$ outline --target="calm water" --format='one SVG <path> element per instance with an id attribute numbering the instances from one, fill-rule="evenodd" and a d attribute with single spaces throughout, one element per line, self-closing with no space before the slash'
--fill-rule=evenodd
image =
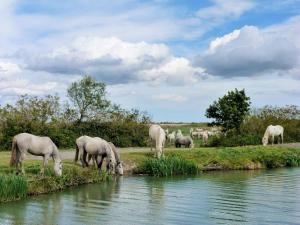
<path id="1" fill-rule="evenodd" d="M 104 184 L 88 185 L 72 189 L 64 192 L 41 196 L 22 201 L 4 204 L 0 205 L 0 224 L 186 224 L 300 224 L 300 168 L 263 171 L 220 172 L 203 174 L 198 177 L 181 177 L 170 179 L 163 179 L 144 177 L 126 177 Z"/>

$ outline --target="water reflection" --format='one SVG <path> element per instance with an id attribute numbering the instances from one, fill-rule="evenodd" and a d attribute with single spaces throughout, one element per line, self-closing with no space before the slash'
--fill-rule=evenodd
<path id="1" fill-rule="evenodd" d="M 209 203 L 211 206 L 210 217 L 214 219 L 216 223 L 228 223 L 233 221 L 238 222 L 248 222 L 248 211 L 249 201 L 248 190 L 249 186 L 247 182 L 250 179 L 252 179 L 261 174 L 261 171 L 252 171 L 234 171 L 227 173 L 213 172 L 204 174 L 203 178 L 213 183 L 211 191 L 214 193 L 209 193 Z"/>
<path id="2" fill-rule="evenodd" d="M 155 178 L 147 177 L 119 177 L 110 182 L 94 185 L 87 185 L 59 193 L 41 196 L 22 201 L 0 204 L 0 224 L 121 224 L 200 224 L 257 224 L 297 224 L 300 220 L 300 168 L 292 169 L 261 171 L 253 171 L 217 172 L 202 174 L 198 177 Z"/>

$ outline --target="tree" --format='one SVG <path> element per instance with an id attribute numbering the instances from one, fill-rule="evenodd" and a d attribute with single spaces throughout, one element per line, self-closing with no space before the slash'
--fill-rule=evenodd
<path id="1" fill-rule="evenodd" d="M 68 96 L 73 104 L 78 114 L 78 122 L 82 122 L 85 118 L 91 118 L 98 114 L 104 113 L 105 110 L 109 107 L 110 103 L 106 98 L 106 85 L 100 82 L 96 82 L 91 76 L 86 76 L 78 82 L 75 82 L 71 84 L 67 91 L 68 92 Z"/>
<path id="2" fill-rule="evenodd" d="M 221 98 L 218 99 L 218 101 L 214 101 L 209 107 L 206 111 L 206 117 L 215 119 L 212 124 L 216 125 L 220 125 L 227 131 L 231 129 L 235 129 L 238 131 L 245 118 L 248 114 L 250 109 L 250 98 L 246 96 L 244 89 L 240 91 L 236 89 L 234 91 L 230 91 L 225 95 Z"/>

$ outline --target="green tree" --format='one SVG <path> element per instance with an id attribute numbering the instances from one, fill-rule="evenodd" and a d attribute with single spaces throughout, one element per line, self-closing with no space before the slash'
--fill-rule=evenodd
<path id="1" fill-rule="evenodd" d="M 78 82 L 73 82 L 67 90 L 69 98 L 73 104 L 78 114 L 78 121 L 81 122 L 85 119 L 91 119 L 102 113 L 104 114 L 109 107 L 110 103 L 106 98 L 106 86 L 104 83 L 98 82 L 90 76 L 86 76 Z"/>
<path id="2" fill-rule="evenodd" d="M 221 98 L 218 99 L 218 101 L 214 101 L 209 107 L 206 111 L 206 117 L 215 119 L 212 124 L 216 125 L 220 125 L 227 131 L 231 129 L 235 129 L 238 131 L 245 118 L 248 114 L 250 109 L 250 98 L 246 96 L 244 89 L 240 91 L 236 89 L 234 91 L 230 91 L 225 95 Z"/>

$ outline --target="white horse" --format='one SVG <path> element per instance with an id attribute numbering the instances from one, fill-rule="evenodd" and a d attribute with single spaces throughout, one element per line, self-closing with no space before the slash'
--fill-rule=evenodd
<path id="1" fill-rule="evenodd" d="M 57 147 L 49 137 L 43 137 L 37 136 L 27 133 L 21 133 L 13 137 L 12 146 L 12 151 L 10 165 L 12 166 L 16 166 L 18 174 L 21 166 L 21 171 L 24 175 L 25 173 L 23 161 L 25 158 L 27 153 L 34 155 L 43 157 L 43 164 L 41 169 L 41 173 L 44 174 L 45 167 L 47 166 L 49 158 L 52 157 L 54 164 L 54 171 L 57 176 L 62 176 L 62 165 L 60 156 Z"/>
<path id="2" fill-rule="evenodd" d="M 123 175 L 123 167 L 122 162 L 121 160 L 119 151 L 112 142 L 108 142 L 111 147 L 112 151 L 113 150 L 115 158 L 116 164 L 116 169 L 115 167 L 117 174 L 122 175 Z"/>
<path id="3" fill-rule="evenodd" d="M 201 128 L 196 128 L 195 130 L 200 132 L 204 130 Z"/>
<path id="4" fill-rule="evenodd" d="M 203 143 L 206 144 L 208 143 L 209 133 L 209 131 L 203 131 L 201 132 Z"/>
<path id="5" fill-rule="evenodd" d="M 175 131 L 173 131 L 173 132 L 167 135 L 167 138 L 171 144 L 172 143 L 175 141 Z"/>
<path id="6" fill-rule="evenodd" d="M 198 137 L 196 138 L 201 138 L 202 134 L 203 131 L 192 131 L 190 134 L 191 137 L 193 138 Z"/>
<path id="7" fill-rule="evenodd" d="M 156 148 L 155 156 L 159 158 L 162 156 L 163 156 L 163 149 L 165 144 L 166 136 L 165 131 L 158 125 L 153 124 L 153 125 L 150 126 L 149 131 L 150 142 L 151 148 L 151 152 L 152 150 L 153 145 L 154 147 L 154 142 L 155 144 L 155 150 Z"/>
<path id="8" fill-rule="evenodd" d="M 194 148 L 194 146 L 192 138 L 189 136 L 180 136 L 176 138 L 175 141 L 175 146 L 176 148 L 180 148 L 182 145 L 186 147 L 184 148 Z"/>
<path id="9" fill-rule="evenodd" d="M 112 142 L 108 142 L 108 143 L 112 149 L 113 152 L 112 157 L 114 157 L 116 162 L 115 170 L 117 174 L 122 175 L 123 175 L 124 171 L 123 170 L 123 166 L 121 160 L 119 151 Z M 99 155 L 88 155 L 88 164 L 92 158 L 93 159 L 93 163 L 96 167 L 97 169 L 98 167 L 101 168 L 102 166 L 103 161 L 105 157 L 106 156 L 102 156 L 100 160 L 98 156 Z"/>
<path id="10" fill-rule="evenodd" d="M 183 136 L 182 132 L 179 128 L 176 133 L 175 138 L 176 139 Z"/>
<path id="11" fill-rule="evenodd" d="M 102 139 L 98 137 L 80 136 L 82 137 L 77 138 L 76 141 L 76 147 L 75 162 L 77 162 L 78 158 L 79 154 L 80 155 L 80 159 L 83 167 L 86 166 L 88 167 L 88 163 L 86 159 L 87 154 L 92 157 L 96 159 L 99 157 L 107 157 L 106 163 L 106 167 L 108 174 L 111 170 L 113 174 L 115 171 L 116 162 L 114 153 L 109 143 Z M 98 168 L 101 169 L 102 164 L 102 160 L 101 159 L 101 163 L 96 163 L 98 164 Z"/>
<path id="12" fill-rule="evenodd" d="M 190 132 L 189 130 L 190 136 L 192 136 L 192 132 L 195 130 L 192 128 L 190 128 Z"/>
<path id="13" fill-rule="evenodd" d="M 265 146 L 269 143 L 268 142 L 270 136 L 272 139 L 272 146 L 274 143 L 274 138 L 275 136 L 279 138 L 280 135 L 281 141 L 281 145 L 283 142 L 283 137 L 284 129 L 283 127 L 279 125 L 273 126 L 274 125 L 269 125 L 266 130 L 262 139 L 262 143 L 264 147 Z M 279 144 L 279 140 L 278 138 L 278 142 Z"/>
<path id="14" fill-rule="evenodd" d="M 166 136 L 167 135 L 169 134 L 169 130 L 167 129 L 165 129 Z"/>

